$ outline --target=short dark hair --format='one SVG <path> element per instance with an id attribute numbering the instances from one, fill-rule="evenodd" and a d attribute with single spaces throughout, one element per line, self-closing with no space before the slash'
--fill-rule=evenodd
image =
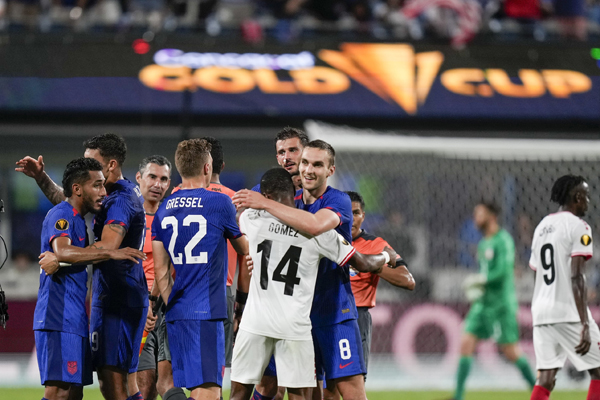
<path id="1" fill-rule="evenodd" d="M 106 134 L 94 136 L 83 143 L 85 149 L 98 150 L 100 154 L 105 160 L 115 159 L 120 167 L 123 165 L 125 161 L 127 152 L 127 147 L 124 139 L 116 134 L 106 133 Z"/>
<path id="2" fill-rule="evenodd" d="M 169 175 L 171 174 L 172 166 L 170 161 L 165 157 L 161 155 L 153 155 L 143 159 L 139 165 L 139 171 L 141 175 L 143 175 L 145 171 L 145 170 L 150 163 L 155 164 L 159 166 L 164 166 L 164 165 L 168 166 L 169 170 Z"/>
<path id="3" fill-rule="evenodd" d="M 346 191 L 345 193 L 349 195 L 351 202 L 356 202 L 360 203 L 361 208 L 364 212 L 365 207 L 365 203 L 363 198 L 358 192 L 352 191 Z"/>
<path id="4" fill-rule="evenodd" d="M 298 138 L 304 148 L 310 141 L 307 134 L 301 129 L 288 126 L 278 132 L 275 138 L 275 144 L 281 140 L 285 140 L 293 138 Z"/>
<path id="5" fill-rule="evenodd" d="M 501 214 L 501 209 L 499 205 L 492 201 L 482 200 L 480 201 L 479 201 L 477 205 L 480 205 L 484 207 L 491 213 L 497 217 Z"/>
<path id="6" fill-rule="evenodd" d="M 210 154 L 211 146 L 212 145 L 205 140 L 196 138 L 194 139 L 185 140 L 179 143 L 175 155 L 175 164 L 180 175 L 184 178 L 191 178 L 200 175 L 203 167 L 208 160 L 208 155 Z"/>
<path id="7" fill-rule="evenodd" d="M 208 136 L 201 138 L 208 142 L 212 146 L 210 151 L 213 161 L 212 168 L 213 166 L 213 173 L 217 174 L 221 173 L 224 161 L 224 155 L 223 148 L 221 142 L 217 139 L 213 137 Z"/>
<path id="8" fill-rule="evenodd" d="M 76 183 L 81 184 L 85 183 L 89 178 L 89 171 L 102 171 L 102 165 L 96 159 L 80 157 L 68 163 L 64 172 L 62 182 L 64 195 L 68 198 L 72 196 L 72 185 Z"/>
<path id="9" fill-rule="evenodd" d="M 292 180 L 292 176 L 284 168 L 272 168 L 263 175 L 260 182 L 260 188 L 263 195 L 270 194 L 268 195 L 289 196 L 293 197 L 295 193 L 295 188 Z"/>
<path id="10" fill-rule="evenodd" d="M 335 151 L 333 147 L 329 144 L 322 140 L 318 139 L 316 140 L 310 141 L 310 142 L 306 144 L 305 148 L 316 148 L 321 150 L 325 150 L 329 154 L 330 160 L 330 166 L 336 165 L 335 164 Z"/>
<path id="11" fill-rule="evenodd" d="M 551 201 L 557 203 L 562 206 L 568 203 L 571 199 L 572 194 L 571 193 L 574 188 L 586 181 L 584 177 L 569 174 L 559 177 L 555 182 L 551 190 Z"/>

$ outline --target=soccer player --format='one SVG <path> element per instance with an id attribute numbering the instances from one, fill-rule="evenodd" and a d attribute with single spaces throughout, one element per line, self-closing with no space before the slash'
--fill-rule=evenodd
<path id="1" fill-rule="evenodd" d="M 317 377 L 321 388 L 323 379 L 327 379 L 326 398 L 334 396 L 334 388 L 338 389 L 342 397 L 349 399 L 366 399 L 363 376 L 366 372 L 364 364 L 361 339 L 357 321 L 357 312 L 350 284 L 349 270 L 348 266 L 339 266 L 326 258 L 320 262 L 311 315 L 313 340 L 315 347 Z M 240 206 L 257 209 L 264 209 L 287 225 L 308 235 L 317 236 L 333 228 L 350 243 L 352 219 L 351 202 L 348 195 L 327 185 L 327 180 L 335 171 L 335 152 L 332 146 L 322 140 L 315 140 L 308 143 L 303 150 L 300 167 L 300 172 L 303 188 L 296 193 L 295 201 L 297 209 L 292 209 L 252 191 L 243 190 L 236 193 L 233 202 Z M 313 391 L 316 398 L 322 398 L 320 391 Z"/>
<path id="2" fill-rule="evenodd" d="M 586 214 L 589 202 L 589 187 L 582 176 L 566 175 L 559 178 L 554 184 L 551 191 L 551 200 L 560 206 L 558 212 L 546 216 L 535 229 L 533 239 L 530 266 L 536 273 L 532 303 L 533 337 L 538 374 L 538 381 L 531 394 L 531 400 L 547 400 L 554 387 L 556 374 L 568 358 L 578 371 L 588 370 L 592 378 L 586 399 L 600 399 L 600 331 L 587 305 L 587 293 L 585 279 L 585 263 L 593 256 L 591 227 L 581 218 Z"/>
<path id="3" fill-rule="evenodd" d="M 149 295 L 150 304 L 145 329 L 147 335 L 141 353 L 137 373 L 137 381 L 140 392 L 145 400 L 155 400 L 159 393 L 164 400 L 184 400 L 188 398 L 181 388 L 175 388 L 172 375 L 171 360 L 164 319 L 164 305 L 159 308 L 157 315 L 154 315 L 153 310 L 159 294 L 158 285 L 154 285 L 154 263 L 152 255 L 151 227 L 154 216 L 169 186 L 172 168 L 170 161 L 162 155 L 155 155 L 142 159 L 136 177 L 144 202 L 143 206 L 146 214 L 146 226 L 144 246 L 143 250 L 147 257 L 143 264 L 148 287 L 152 291 Z"/>
<path id="4" fill-rule="evenodd" d="M 41 264 L 40 284 L 33 325 L 41 382 L 45 387 L 44 400 L 82 399 L 83 395 L 82 386 L 92 384 L 91 350 L 88 335 L 88 319 L 85 305 L 87 290 L 87 263 L 111 259 L 120 260 L 133 260 L 144 255 L 138 250 L 128 248 L 117 250 L 110 250 L 87 248 L 88 240 L 84 216 L 90 212 L 96 214 L 100 211 L 102 202 L 106 194 L 101 164 L 96 159 L 80 158 L 70 162 L 65 169 L 62 181 L 65 199 L 50 210 L 44 220 L 41 238 Z M 52 260 L 43 256 L 52 252 L 56 257 Z M 60 262 L 74 264 L 66 267 L 59 268 Z"/>
<path id="5" fill-rule="evenodd" d="M 100 388 L 104 398 L 112 400 L 141 399 L 135 375 L 139 359 L 139 349 L 147 315 L 148 299 L 148 290 L 141 262 L 136 263 L 129 260 L 116 261 L 110 260 L 95 265 L 93 274 L 92 309 L 90 321 L 92 361 L 100 382 Z M 126 157 L 127 148 L 124 139 L 111 133 L 92 137 L 84 143 L 85 157 L 95 159 L 100 162 L 108 195 L 102 203 L 102 207 L 94 221 L 94 232 L 97 241 L 91 246 L 100 249 L 114 249 L 129 247 L 141 249 L 144 237 L 145 217 L 141 195 L 137 186 L 122 177 L 122 166 Z M 37 160 L 27 157 L 18 161 L 16 170 L 34 178 L 48 199 L 55 204 L 65 199 L 62 189 L 51 180 L 44 170 L 43 159 L 41 155 Z M 117 342 L 113 338 L 121 338 Z"/>
<path id="6" fill-rule="evenodd" d="M 376 303 L 376 292 L 380 277 L 396 286 L 413 291 L 415 287 L 414 278 L 408 270 L 407 265 L 399 255 L 395 262 L 396 269 L 384 268 L 378 273 L 360 272 L 353 268 L 350 269 L 351 286 L 355 299 L 358 315 L 358 324 L 361 336 L 365 367 L 367 371 L 371 344 L 372 322 L 369 309 L 374 307 Z M 346 191 L 352 203 L 353 222 L 351 231 L 353 247 L 362 254 L 378 254 L 386 247 L 391 247 L 386 241 L 367 232 L 361 228 L 365 218 L 365 204 L 361 195 L 353 191 Z"/>
<path id="7" fill-rule="evenodd" d="M 473 354 L 479 340 L 484 340 L 493 336 L 506 358 L 517 367 L 528 384 L 532 387 L 535 383 L 535 378 L 527 360 L 523 355 L 518 344 L 519 333 L 517 321 L 518 304 L 515 291 L 514 280 L 514 270 L 515 248 L 514 241 L 508 232 L 500 227 L 498 220 L 500 209 L 494 203 L 482 202 L 475 206 L 473 216 L 475 224 L 485 237 L 478 244 L 477 254 L 480 270 L 476 280 L 476 287 L 479 291 L 480 296 L 474 301 L 465 319 L 465 326 L 461 344 L 461 357 L 459 362 L 454 399 L 460 400 L 464 398 L 465 383 L 468 376 L 473 359 Z"/>
<path id="8" fill-rule="evenodd" d="M 174 383 L 178 387 L 185 387 L 191 390 L 191 399 L 219 399 L 225 365 L 225 342 L 223 321 L 227 318 L 226 283 L 226 238 L 230 241 L 237 253 L 244 256 L 248 254 L 248 242 L 240 232 L 235 219 L 236 211 L 228 195 L 207 190 L 212 174 L 212 161 L 209 142 L 201 139 L 191 139 L 179 143 L 175 156 L 175 163 L 182 180 L 181 189 L 165 200 L 158 210 L 153 221 L 152 232 L 156 280 L 167 307 L 165 315 L 171 353 Z M 174 283 L 169 268 L 171 261 L 176 272 Z"/>
<path id="9" fill-rule="evenodd" d="M 249 400 L 254 385 L 260 381 L 264 370 L 272 355 L 276 357 L 278 382 L 287 389 L 290 400 L 306 399 L 310 388 L 316 386 L 314 360 L 314 349 L 311 334 L 310 312 L 320 259 L 326 257 L 343 265 L 349 260 L 363 271 L 380 271 L 387 262 L 395 262 L 396 254 L 388 248 L 385 255 L 364 256 L 354 250 L 350 243 L 333 230 L 315 237 L 304 235 L 282 223 L 267 212 L 249 209 L 240 215 L 240 229 L 248 237 L 252 259 L 257 261 L 256 273 L 252 279 L 248 302 L 236 341 L 231 379 L 232 383 L 231 400 Z M 268 170 L 261 180 L 261 190 L 265 197 L 294 208 L 294 185 L 288 172 L 280 168 Z"/>
<path id="10" fill-rule="evenodd" d="M 275 138 L 275 146 L 277 163 L 292 175 L 292 177 L 296 190 L 301 189 L 301 181 L 299 169 L 303 150 L 309 141 L 307 134 L 299 128 L 293 128 L 288 126 L 279 131 Z M 260 183 L 251 189 L 260 193 Z"/>

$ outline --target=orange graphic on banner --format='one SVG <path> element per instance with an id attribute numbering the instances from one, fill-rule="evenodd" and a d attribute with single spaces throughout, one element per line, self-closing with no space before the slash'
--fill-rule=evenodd
<path id="1" fill-rule="evenodd" d="M 442 64 L 444 58 L 442 53 L 438 51 L 415 54 L 413 46 L 406 44 L 369 44 L 345 43 L 341 46 L 342 52 L 323 50 L 319 52 L 319 57 L 337 69 L 342 71 L 386 101 L 392 100 L 402 107 L 409 114 L 416 114 L 418 107 L 424 103 Z"/>

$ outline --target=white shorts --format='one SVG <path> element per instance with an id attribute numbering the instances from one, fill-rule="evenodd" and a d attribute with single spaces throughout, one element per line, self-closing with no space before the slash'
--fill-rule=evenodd
<path id="1" fill-rule="evenodd" d="M 579 371 L 589 370 L 600 367 L 600 331 L 597 324 L 593 321 L 589 321 L 591 344 L 589 351 L 583 356 L 575 352 L 575 348 L 580 342 L 580 338 L 582 326 L 581 323 L 562 323 L 534 326 L 533 331 L 533 339 L 536 358 L 536 366 L 538 370 L 543 369 L 547 369 L 562 368 L 567 358 L 571 361 L 575 368 Z"/>
<path id="2" fill-rule="evenodd" d="M 312 339 L 304 340 L 293 340 L 277 339 L 251 333 L 240 329 L 234 345 L 231 372 L 231 380 L 243 384 L 257 384 L 261 381 L 264 371 L 267 366 L 272 355 L 274 354 L 277 372 L 278 385 L 283 387 L 298 388 L 316 387 L 315 361 L 314 348 Z"/>

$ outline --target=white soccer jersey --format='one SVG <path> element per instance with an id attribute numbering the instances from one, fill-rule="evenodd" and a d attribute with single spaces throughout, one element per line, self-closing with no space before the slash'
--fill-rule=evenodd
<path id="1" fill-rule="evenodd" d="M 333 229 L 316 237 L 306 236 L 284 224 L 266 211 L 249 209 L 240 216 L 240 230 L 249 238 L 250 254 L 254 263 L 248 298 L 240 328 L 251 333 L 279 339 L 298 340 L 312 339 L 310 315 L 320 258 L 327 258 L 342 266 L 354 255 L 355 249 Z"/>
<path id="2" fill-rule="evenodd" d="M 531 268 L 537 271 L 532 304 L 532 313 L 534 326 L 538 325 L 571 322 L 581 322 L 576 306 L 571 283 L 571 257 L 578 256 L 583 256 L 587 259 L 592 258 L 592 234 L 591 229 L 587 223 L 570 212 L 565 211 L 552 214 L 545 217 L 536 228 L 533 239 L 531 256 L 529 264 Z M 588 317 L 592 320 L 591 314 L 588 308 Z"/>

